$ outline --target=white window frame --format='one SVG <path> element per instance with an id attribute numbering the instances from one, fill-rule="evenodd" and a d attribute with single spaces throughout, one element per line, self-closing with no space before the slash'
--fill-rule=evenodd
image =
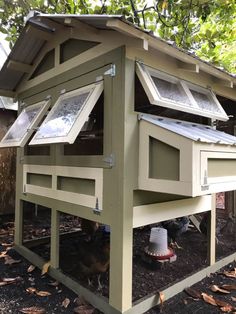
<path id="1" fill-rule="evenodd" d="M 50 103 L 50 98 L 46 100 L 42 101 L 26 107 L 22 110 L 13 124 L 7 132 L 3 138 L 0 143 L 0 147 L 24 147 L 27 142 L 33 133 L 45 114 L 49 107 Z M 20 120 L 20 118 L 23 114 L 24 113 L 34 108 L 35 107 L 41 107 L 40 111 L 36 115 L 28 127 L 28 128 L 25 133 L 20 140 L 14 139 L 7 139 L 8 136 L 11 131 L 12 127 L 15 125 L 16 121 Z"/>
<path id="2" fill-rule="evenodd" d="M 80 110 L 76 118 L 74 123 L 72 125 L 70 130 L 66 136 L 56 136 L 41 138 L 37 138 L 37 131 L 36 133 L 30 142 L 29 145 L 51 144 L 56 143 L 66 143 L 73 144 L 76 138 L 80 132 L 89 115 L 90 114 L 103 91 L 103 80 L 72 91 L 63 94 L 59 97 L 49 113 L 47 117 L 42 124 L 43 127 L 43 124 L 50 120 L 57 107 L 62 101 L 66 99 L 77 95 L 82 94 L 88 91 L 89 93 Z"/>
<path id="3" fill-rule="evenodd" d="M 139 79 L 151 104 L 157 105 L 176 110 L 190 113 L 195 114 L 217 120 L 227 121 L 228 117 L 226 113 L 217 99 L 213 92 L 208 89 L 199 86 L 179 79 L 173 76 L 157 70 L 139 62 L 136 62 L 136 72 Z M 171 100 L 172 99 L 162 97 L 159 92 L 157 87 L 154 82 L 152 76 L 180 85 L 182 89 L 185 93 L 188 100 L 189 100 L 189 104 L 184 102 Z M 216 112 L 205 109 L 199 108 L 198 104 L 191 93 L 190 88 L 194 90 L 198 91 L 206 95 L 210 95 L 214 102 L 220 110 L 220 112 Z"/>

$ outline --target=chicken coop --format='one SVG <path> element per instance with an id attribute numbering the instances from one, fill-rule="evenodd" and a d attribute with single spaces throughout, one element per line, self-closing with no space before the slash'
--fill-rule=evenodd
<path id="1" fill-rule="evenodd" d="M 16 205 L 15 212 L 15 243 L 17 251 L 41 269 L 47 261 L 30 250 L 23 240 L 23 208 L 25 202 L 49 208 L 51 212 L 50 263 L 49 274 L 69 287 L 105 313 L 142 313 L 159 303 L 159 294 L 155 292 L 136 302 L 132 302 L 133 229 L 166 220 L 208 211 L 210 215 L 208 250 L 208 267 L 163 290 L 166 300 L 179 292 L 185 287 L 198 281 L 208 274 L 236 259 L 235 251 L 223 260 L 215 261 L 215 193 L 236 190 L 236 136 L 220 131 L 218 126 L 231 121 L 234 125 L 236 109 L 236 78 L 165 41 L 131 24 L 121 16 L 73 15 L 51 15 L 31 12 L 22 31 L 0 73 L 0 95 L 13 97 L 19 100 L 19 116 L 1 141 L 0 147 L 17 147 Z M 60 267 L 59 230 L 59 216 L 62 212 L 110 226 L 109 296 L 105 297 L 94 293 L 61 271 Z"/>

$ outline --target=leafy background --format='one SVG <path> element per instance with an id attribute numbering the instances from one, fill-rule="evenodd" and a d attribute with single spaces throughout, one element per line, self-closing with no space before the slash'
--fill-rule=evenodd
<path id="1" fill-rule="evenodd" d="M 122 14 L 130 21 L 140 27 L 151 30 L 158 36 L 164 39 L 172 42 L 178 46 L 188 51 L 193 52 L 201 58 L 232 73 L 236 73 L 236 0 L 125 0 L 27 0 L 0 0 L 0 20 L 1 22 L 0 31 L 6 35 L 11 47 L 16 40 L 24 25 L 24 20 L 30 10 L 36 10 L 44 13 L 91 14 Z"/>

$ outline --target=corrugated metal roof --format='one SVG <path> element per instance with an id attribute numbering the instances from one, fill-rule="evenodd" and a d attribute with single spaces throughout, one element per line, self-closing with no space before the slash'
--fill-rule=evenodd
<path id="1" fill-rule="evenodd" d="M 36 57 L 40 51 L 45 45 L 47 41 L 39 37 L 35 37 L 34 28 L 42 29 L 42 31 L 49 32 L 54 36 L 55 36 L 62 26 L 69 27 L 65 23 L 65 18 L 69 18 L 77 20 L 99 29 L 113 29 L 107 26 L 107 22 L 112 19 L 116 19 L 150 36 L 170 47 L 182 52 L 186 55 L 190 55 L 189 53 L 155 36 L 149 31 L 143 30 L 128 21 L 120 15 L 85 15 L 51 14 L 42 14 L 34 11 L 29 14 L 26 25 L 20 35 L 6 61 L 0 73 L 0 89 L 7 91 L 15 91 L 19 83 L 25 74 L 22 72 L 14 70 L 8 67 L 8 61 L 12 60 L 24 63 L 31 66 L 34 62 Z M 215 68 L 215 67 L 193 55 L 190 56 L 197 59 L 202 63 Z M 228 79 L 233 79 L 234 78 L 224 71 L 217 69 L 218 70 L 226 75 L 227 74 Z M 53 27 L 50 27 L 50 23 L 54 22 Z"/>
<path id="2" fill-rule="evenodd" d="M 140 114 L 140 119 L 151 123 L 165 129 L 187 138 L 192 140 L 196 142 L 200 142 L 216 144 L 231 145 L 236 145 L 236 137 L 217 130 L 209 126 L 203 125 L 171 119 L 164 118 L 145 114 Z"/>

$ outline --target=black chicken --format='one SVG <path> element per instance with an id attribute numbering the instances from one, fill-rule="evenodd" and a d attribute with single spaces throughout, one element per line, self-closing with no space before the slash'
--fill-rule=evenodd
<path id="1" fill-rule="evenodd" d="M 169 240 L 170 238 L 170 246 L 178 248 L 178 249 L 181 248 L 176 241 L 179 236 L 187 231 L 189 226 L 189 221 L 190 223 L 188 216 L 184 216 L 182 217 L 165 221 L 164 220 L 161 224 L 163 228 L 167 229 Z"/>
<path id="2" fill-rule="evenodd" d="M 94 276 L 97 276 L 98 286 L 98 290 L 103 289 L 101 284 L 100 279 L 101 274 L 106 272 L 109 268 L 110 254 L 110 241 L 106 237 L 100 236 L 102 237 L 97 237 L 94 241 L 86 242 L 81 243 L 78 248 L 78 253 L 80 258 L 77 264 L 77 271 L 79 275 L 88 279 L 89 286 L 93 283 L 91 281 Z"/>

